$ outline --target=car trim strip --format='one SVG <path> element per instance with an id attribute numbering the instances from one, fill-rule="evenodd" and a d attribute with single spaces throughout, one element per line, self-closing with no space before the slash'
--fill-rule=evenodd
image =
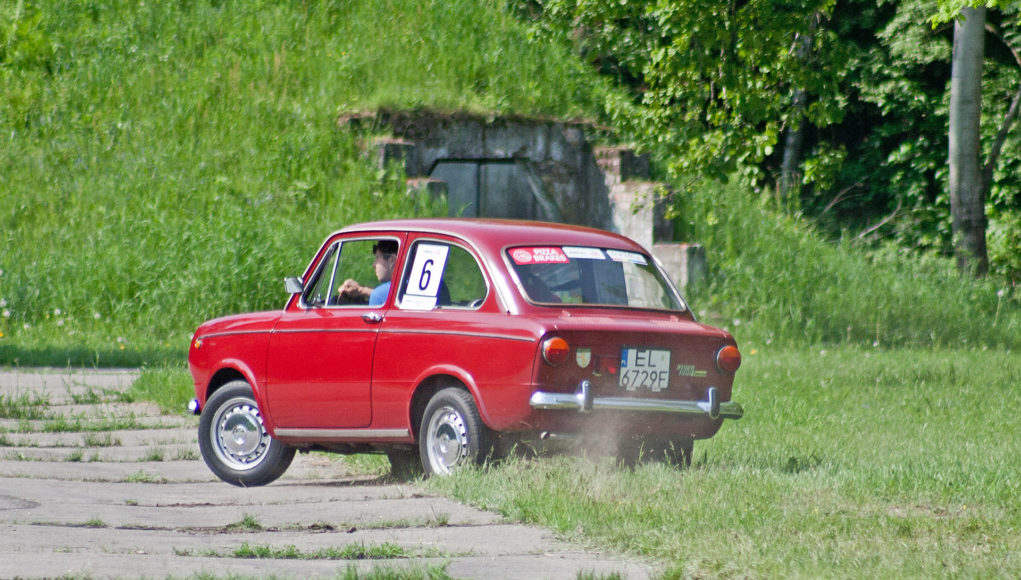
<path id="1" fill-rule="evenodd" d="M 407 429 L 284 429 L 278 428 L 274 431 L 277 437 L 290 437 L 312 439 L 376 439 L 405 438 L 411 435 Z"/>
<path id="2" fill-rule="evenodd" d="M 225 331 L 206 334 L 195 337 L 199 340 L 204 340 L 210 338 L 237 335 L 267 334 L 271 331 L 265 330 L 255 330 L 253 331 Z"/>
<path id="3" fill-rule="evenodd" d="M 460 331 L 424 330 L 390 329 L 385 329 L 380 331 L 382 333 L 389 333 L 407 335 L 411 334 L 426 335 L 439 335 L 462 336 L 511 340 L 527 342 L 536 342 L 535 338 L 501 334 L 480 332 Z"/>

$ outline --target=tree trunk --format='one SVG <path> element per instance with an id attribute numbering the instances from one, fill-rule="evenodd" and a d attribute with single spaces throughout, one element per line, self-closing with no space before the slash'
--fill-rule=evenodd
<path id="1" fill-rule="evenodd" d="M 984 55 L 985 8 L 963 8 L 962 19 L 955 24 L 949 111 L 949 180 L 954 252 L 959 270 L 978 276 L 984 276 L 988 270 L 988 258 L 986 246 L 986 220 L 984 209 L 986 187 L 980 162 L 981 146 L 980 136 L 981 78 Z"/>

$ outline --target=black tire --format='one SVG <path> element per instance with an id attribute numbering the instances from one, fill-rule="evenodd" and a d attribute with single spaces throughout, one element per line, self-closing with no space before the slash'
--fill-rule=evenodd
<path id="1" fill-rule="evenodd" d="M 199 445 L 204 460 L 213 473 L 223 481 L 241 487 L 261 486 L 270 483 L 282 475 L 293 460 L 295 449 L 281 444 L 267 433 L 250 387 L 246 381 L 238 380 L 228 383 L 219 389 L 208 399 L 200 417 L 199 430 Z"/>
<path id="2" fill-rule="evenodd" d="M 417 449 L 401 449 L 395 448 L 388 451 L 387 455 L 391 465 L 391 470 L 390 475 L 392 479 L 400 481 L 409 481 L 420 477 L 424 473 L 419 453 Z"/>
<path id="3" fill-rule="evenodd" d="M 488 429 L 484 424 L 472 397 L 467 391 L 459 388 L 446 388 L 436 393 L 430 400 L 423 415 L 418 435 L 421 462 L 427 476 L 438 475 L 448 475 L 460 466 L 471 464 L 481 465 L 488 457 L 491 449 L 491 439 Z"/>

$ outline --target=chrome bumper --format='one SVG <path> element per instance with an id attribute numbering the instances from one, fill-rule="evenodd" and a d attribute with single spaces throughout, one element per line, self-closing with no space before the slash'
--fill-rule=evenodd
<path id="1" fill-rule="evenodd" d="M 704 416 L 714 420 L 719 418 L 730 419 L 740 419 L 743 415 L 743 408 L 734 401 L 720 402 L 717 389 L 711 386 L 707 391 L 707 400 L 700 401 L 642 399 L 622 397 L 593 397 L 590 382 L 586 380 L 581 382 L 573 394 L 553 393 L 538 391 L 531 396 L 529 402 L 532 408 L 543 410 L 573 410 L 585 413 L 597 410 L 631 411 L 644 412 L 662 412 L 693 416 Z"/>

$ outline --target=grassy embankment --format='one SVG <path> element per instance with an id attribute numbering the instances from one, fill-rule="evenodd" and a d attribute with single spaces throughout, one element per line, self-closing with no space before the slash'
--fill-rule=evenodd
<path id="1" fill-rule="evenodd" d="M 0 6 L 0 191 L 0 363 L 129 365 L 183 360 L 191 330 L 202 320 L 231 312 L 279 307 L 283 300 L 282 277 L 300 272 L 327 233 L 348 223 L 420 213 L 398 175 L 385 175 L 371 165 L 362 137 L 336 128 L 339 113 L 384 107 L 456 109 L 576 117 L 593 109 L 601 83 L 565 52 L 535 44 L 502 12 L 475 1 L 362 3 L 206 2 L 85 3 L 54 0 Z"/>
<path id="2" fill-rule="evenodd" d="M 457 108 L 566 116 L 597 115 L 602 85 L 556 49 L 528 44 L 526 33 L 494 9 L 476 2 L 406 2 L 366 3 L 112 3 L 42 2 L 0 9 L 7 37 L 1 39 L 0 154 L 0 364 L 154 364 L 135 390 L 176 410 L 189 395 L 182 362 L 190 332 L 202 319 L 225 313 L 280 305 L 280 279 L 301 269 L 325 233 L 347 222 L 414 213 L 398 175 L 380 175 L 365 159 L 357 137 L 335 129 L 336 113 L 380 106 Z M 632 472 L 570 458 L 508 464 L 429 483 L 436 489 L 601 546 L 652 556 L 677 576 L 1014 576 L 1021 575 L 1018 448 L 1021 312 L 1016 291 L 995 281 L 975 282 L 957 277 L 946 263 L 821 244 L 803 224 L 777 216 L 735 187 L 690 194 L 685 218 L 710 252 L 711 280 L 688 294 L 696 312 L 734 331 L 746 355 L 735 391 L 748 415 L 697 447 L 694 467 L 681 473 L 655 464 Z"/>

